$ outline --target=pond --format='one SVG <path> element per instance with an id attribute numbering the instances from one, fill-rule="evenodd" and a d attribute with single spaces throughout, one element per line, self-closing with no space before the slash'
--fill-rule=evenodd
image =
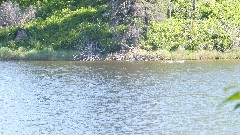
<path id="1" fill-rule="evenodd" d="M 58 135 L 97 134 L 102 135 L 123 134 L 165 135 L 185 134 L 189 135 L 202 134 L 238 134 L 240 131 L 240 115 L 239 111 L 233 111 L 234 104 L 228 104 L 224 106 L 219 106 L 223 99 L 233 93 L 224 92 L 222 88 L 232 85 L 239 85 L 240 81 L 240 61 L 232 61 L 186 61 L 182 63 L 142 62 L 117 62 L 112 61 L 92 62 L 41 61 L 21 62 L 0 62 L 0 134 L 9 135 L 20 135 L 45 134 Z"/>

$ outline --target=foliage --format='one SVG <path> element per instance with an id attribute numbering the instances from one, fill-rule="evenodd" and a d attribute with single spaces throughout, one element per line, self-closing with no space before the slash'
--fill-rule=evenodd
<path id="1" fill-rule="evenodd" d="M 125 25 L 125 29 L 124 32 L 118 31 L 116 31 L 117 35 L 117 41 L 121 44 L 123 49 L 128 48 L 128 49 L 132 47 L 138 47 L 142 42 L 146 38 L 144 37 L 145 33 L 147 33 L 150 20 L 151 21 L 162 21 L 164 17 L 165 19 L 167 14 L 163 13 L 166 11 L 166 6 L 167 0 L 150 1 L 146 0 L 124 0 L 118 1 L 114 0 L 110 0 L 108 3 L 108 10 L 105 12 L 104 16 L 108 17 L 109 19 L 109 25 L 114 28 Z"/>
<path id="2" fill-rule="evenodd" d="M 158 23 L 152 23 L 150 27 L 150 30 L 147 36 L 148 37 L 147 44 L 150 44 L 153 48 L 154 49 L 156 48 L 170 50 L 175 50 L 179 47 L 183 47 L 187 50 L 212 50 L 214 49 L 222 52 L 226 50 L 231 48 L 231 46 L 234 41 L 234 37 L 231 37 L 231 33 L 227 31 L 222 27 L 221 22 L 215 19 L 203 20 L 195 20 L 195 21 L 188 19 L 183 21 L 179 19 L 169 19 L 169 20 L 165 22 L 160 24 Z"/>
<path id="3" fill-rule="evenodd" d="M 150 27 L 150 31 L 148 33 L 147 38 L 148 36 L 147 42 L 151 47 L 152 45 L 152 49 L 160 49 L 169 50 L 174 50 L 183 44 L 180 41 L 182 37 L 180 36 L 183 35 L 183 29 L 184 25 L 181 21 L 177 20 L 168 20 L 168 22 L 160 23 L 151 23 Z"/>
<path id="4" fill-rule="evenodd" d="M 147 39 L 146 44 L 152 46 L 152 49 L 158 49 L 175 50 L 179 47 L 183 47 L 187 50 L 192 50 L 196 51 L 201 50 L 215 50 L 223 52 L 228 51 L 228 50 L 239 46 L 239 40 L 240 30 L 239 26 L 240 22 L 240 15 L 235 12 L 240 10 L 240 5 L 239 1 L 235 0 L 223 0 L 218 2 L 209 0 L 197 1 L 198 8 L 194 11 L 193 8 L 192 0 L 176 0 L 172 2 L 174 6 L 173 14 L 173 18 L 168 19 L 161 23 L 157 22 L 152 22 L 151 24 L 149 33 L 147 33 Z"/>
<path id="5" fill-rule="evenodd" d="M 70 0 L 66 1 L 62 0 L 12 0 L 11 4 L 15 5 L 9 15 L 22 13 L 22 17 L 18 18 L 19 20 L 14 19 L 7 25 L 12 25 L 12 27 L 0 27 L 0 47 L 7 47 L 12 50 L 16 50 L 21 47 L 31 50 L 31 49 L 42 50 L 45 48 L 51 48 L 54 50 L 83 50 L 88 48 L 93 45 L 95 51 L 102 53 L 106 53 L 119 51 L 124 45 L 130 47 L 141 47 L 147 50 L 160 50 L 175 51 L 182 49 L 189 51 L 212 51 L 227 52 L 236 48 L 240 45 L 239 39 L 240 31 L 240 16 L 238 12 L 240 8 L 240 4 L 238 0 L 218 0 L 214 1 L 210 0 L 197 0 L 196 9 L 194 9 L 192 0 L 160 0 L 156 1 L 150 0 L 124 0 L 120 1 L 108 0 L 84 0 L 80 1 Z M 14 41 L 15 35 L 20 26 L 27 31 L 29 36 L 18 42 Z M 25 17 L 28 13 L 32 15 L 36 9 L 36 19 Z M 171 11 L 173 17 L 167 18 L 167 11 Z M 4 15 L 8 13 L 4 11 Z M 36 8 L 29 8 L 34 6 Z"/>
<path id="6" fill-rule="evenodd" d="M 227 98 L 225 99 L 223 103 L 226 103 L 235 101 L 239 101 L 240 99 L 240 91 L 236 92 Z M 237 86 L 228 86 L 230 87 L 226 87 L 224 90 L 226 91 L 231 90 L 237 88 Z M 236 109 L 240 108 L 240 103 L 237 103 L 234 108 L 235 109 Z"/>
<path id="7" fill-rule="evenodd" d="M 99 46 L 104 47 L 104 49 L 109 49 L 104 46 L 108 41 L 111 37 L 111 30 L 106 23 L 102 22 L 98 22 L 92 19 L 99 14 L 96 8 L 81 8 L 74 11 L 68 9 L 64 9 L 61 13 L 63 14 L 55 14 L 50 17 L 46 18 L 46 21 L 39 18 L 33 22 L 25 26 L 26 29 L 33 35 L 31 41 L 35 41 L 25 45 L 25 47 L 35 48 L 39 49 L 50 46 L 56 49 L 80 49 L 86 45 L 88 41 L 93 41 L 98 42 Z M 34 42 L 38 42 L 39 46 L 34 46 L 38 44 Z M 24 44 L 20 45 L 21 46 Z"/>
<path id="8" fill-rule="evenodd" d="M 52 2 L 51 11 L 45 10 L 43 11 L 49 13 L 39 13 L 43 10 L 39 10 L 36 15 L 45 17 L 39 17 L 31 22 L 23 24 L 23 28 L 27 30 L 30 34 L 31 38 L 26 38 L 18 43 L 13 41 L 17 28 L 17 27 L 0 28 L 0 34 L 1 46 L 8 47 L 12 49 L 16 49 L 22 47 L 29 49 L 35 49 L 40 50 L 47 47 L 51 47 L 55 50 L 64 49 L 75 50 L 79 50 L 83 49 L 87 46 L 89 42 L 96 42 L 96 48 L 101 48 L 101 52 L 110 52 L 115 50 L 119 48 L 119 46 L 114 44 L 111 40 L 113 33 L 114 29 L 109 28 L 107 21 L 102 17 L 102 13 L 107 7 L 103 4 L 99 6 L 98 4 L 104 1 L 98 1 L 90 4 L 90 2 L 86 0 L 85 2 L 81 3 L 82 4 L 84 3 L 90 5 L 94 5 L 87 7 L 79 7 L 75 6 L 73 11 L 69 7 L 73 9 L 73 5 L 78 3 L 71 1 L 67 1 L 72 3 L 70 4 L 66 4 L 65 1 L 56 1 Z M 24 3 L 24 1 L 19 2 L 24 6 L 34 3 L 34 1 L 25 1 L 29 4 Z M 38 8 L 38 10 L 41 6 L 45 8 L 50 5 L 45 5 L 43 0 Z"/>

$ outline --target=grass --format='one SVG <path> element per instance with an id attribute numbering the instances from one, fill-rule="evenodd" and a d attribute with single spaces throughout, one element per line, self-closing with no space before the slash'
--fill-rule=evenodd
<path id="1" fill-rule="evenodd" d="M 209 60 L 228 59 L 240 59 L 240 51 L 238 50 L 233 50 L 226 52 L 219 52 L 214 50 L 210 51 L 206 50 L 198 51 L 190 51 L 182 49 L 180 49 L 176 51 L 158 50 L 154 51 L 148 51 L 140 49 L 136 49 L 132 52 L 135 52 L 137 55 L 137 59 L 140 60 L 150 61 L 163 60 Z M 134 58 L 133 57 L 133 53 L 131 52 L 129 52 L 125 55 L 127 60 L 136 59 Z"/>
<path id="2" fill-rule="evenodd" d="M 0 60 L 73 60 L 74 55 L 79 53 L 76 52 L 78 51 L 67 51 L 69 50 L 63 51 L 56 51 L 49 49 L 37 50 L 31 49 L 33 50 L 28 50 L 21 48 L 20 48 L 17 50 L 12 50 L 8 48 L 4 47 L 3 47 L 1 48 L 0 49 Z"/>
<path id="3" fill-rule="evenodd" d="M 226 52 L 208 51 L 202 50 L 204 51 L 195 51 L 195 52 L 182 49 L 177 50 L 172 52 L 170 51 L 163 50 L 149 51 L 141 49 L 135 49 L 131 52 L 129 52 L 125 54 L 121 54 L 117 53 L 111 54 L 108 55 L 105 60 L 120 60 L 119 58 L 121 57 L 121 60 L 126 60 L 127 61 L 131 60 L 148 61 L 169 60 L 209 60 L 228 59 L 240 59 L 240 51 L 238 50 L 233 50 Z M 16 50 L 12 50 L 6 47 L 2 47 L 1 49 L 0 47 L 0 60 L 74 60 L 74 56 L 78 55 L 79 51 L 62 50 L 56 51 L 52 49 L 48 48 L 47 48 L 40 50 L 34 50 L 36 49 L 28 50 L 21 47 L 20 48 Z M 116 59 L 111 59 L 114 57 Z"/>

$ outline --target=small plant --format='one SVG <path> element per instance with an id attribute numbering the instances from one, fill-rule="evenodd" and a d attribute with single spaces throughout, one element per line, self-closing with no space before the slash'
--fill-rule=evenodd
<path id="1" fill-rule="evenodd" d="M 27 9 L 23 10 L 21 10 L 18 3 L 13 3 L 9 1 L 7 2 L 3 2 L 0 7 L 0 25 L 3 26 L 11 26 L 20 25 L 25 23 L 35 18 L 35 15 L 36 11 L 33 6 L 29 6 Z"/>
<path id="2" fill-rule="evenodd" d="M 227 98 L 223 101 L 224 104 L 227 103 L 235 101 L 240 101 L 240 91 L 238 91 L 236 92 Z M 228 86 L 230 87 L 226 87 L 224 90 L 226 91 L 237 88 L 239 86 Z M 240 103 L 237 103 L 234 108 L 235 111 L 237 109 L 240 108 Z"/>

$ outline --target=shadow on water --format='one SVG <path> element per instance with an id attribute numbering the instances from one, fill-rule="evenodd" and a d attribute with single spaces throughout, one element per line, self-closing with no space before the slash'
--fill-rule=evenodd
<path id="1" fill-rule="evenodd" d="M 235 84 L 240 82 L 239 78 L 240 62 L 234 61 L 206 61 L 202 62 L 190 61 L 183 64 L 177 63 L 169 64 L 158 62 L 0 62 L 0 77 L 1 81 L 0 86 L 0 133 L 3 134 L 220 134 L 224 133 L 237 134 L 239 125 L 239 114 L 231 111 L 231 107 L 227 106 L 217 109 L 216 106 L 221 102 L 224 97 L 222 89 L 230 84 Z"/>

